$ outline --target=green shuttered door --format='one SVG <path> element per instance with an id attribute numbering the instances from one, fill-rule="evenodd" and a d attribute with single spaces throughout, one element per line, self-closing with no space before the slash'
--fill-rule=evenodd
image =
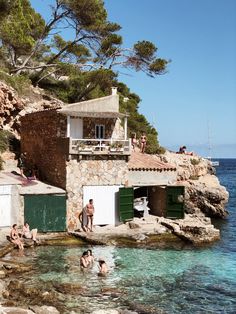
<path id="1" fill-rule="evenodd" d="M 130 220 L 133 219 L 134 215 L 133 202 L 134 195 L 133 188 L 119 188 L 119 217 L 120 221 L 125 222 L 126 220 Z"/>
<path id="2" fill-rule="evenodd" d="M 34 228 L 38 228 L 39 231 L 44 232 L 51 232 L 66 231 L 66 195 L 25 195 L 24 200 L 24 215 L 25 219 L 29 224 L 31 229 Z"/>
<path id="3" fill-rule="evenodd" d="M 167 199 L 166 210 L 166 218 L 180 219 L 184 218 L 184 186 L 167 186 L 166 189 L 167 196 L 166 201 Z"/>

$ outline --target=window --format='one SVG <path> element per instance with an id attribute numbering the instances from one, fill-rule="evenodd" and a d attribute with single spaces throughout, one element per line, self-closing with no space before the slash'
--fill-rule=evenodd
<path id="1" fill-rule="evenodd" d="M 95 138 L 100 139 L 106 138 L 105 137 L 105 126 L 103 125 L 96 125 L 95 128 Z"/>

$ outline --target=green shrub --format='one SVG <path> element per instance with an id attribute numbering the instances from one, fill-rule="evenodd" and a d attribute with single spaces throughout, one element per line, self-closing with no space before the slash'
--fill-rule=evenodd
<path id="1" fill-rule="evenodd" d="M 192 165 L 198 165 L 200 162 L 200 160 L 198 159 L 192 159 L 190 160 Z"/>
<path id="2" fill-rule="evenodd" d="M 0 80 L 4 81 L 6 84 L 10 86 L 14 89 L 21 95 L 30 87 L 31 83 L 31 82 L 27 76 L 21 75 L 10 75 L 7 73 L 6 72 L 0 71 Z"/>
<path id="3" fill-rule="evenodd" d="M 192 175 L 188 178 L 191 180 L 198 180 L 200 178 L 196 175 Z"/>
<path id="4" fill-rule="evenodd" d="M 11 134 L 10 132 L 2 130 L 0 130 L 0 152 L 5 152 L 3 151 L 7 150 L 9 141 L 9 138 Z"/>
<path id="5" fill-rule="evenodd" d="M 1 153 L 7 150 L 9 146 L 9 141 L 11 137 L 11 133 L 8 131 L 0 130 L 0 153 Z M 1 155 L 0 156 L 0 170 L 2 170 L 3 166 L 3 161 Z"/>

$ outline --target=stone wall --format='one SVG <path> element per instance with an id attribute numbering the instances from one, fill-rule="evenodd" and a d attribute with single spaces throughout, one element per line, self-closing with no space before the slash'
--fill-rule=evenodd
<path id="1" fill-rule="evenodd" d="M 98 125 L 104 125 L 105 127 L 105 138 L 111 138 L 114 129 L 115 123 L 115 119 L 98 118 L 94 119 L 88 118 L 84 118 L 83 121 L 83 137 L 86 138 L 96 138 L 95 135 L 95 126 Z"/>
<path id="2" fill-rule="evenodd" d="M 119 160 L 114 159 L 112 160 L 71 160 L 67 162 L 67 184 L 66 189 L 68 194 L 67 207 L 67 222 L 68 230 L 74 230 L 81 226 L 80 225 L 78 217 L 82 209 L 83 205 L 83 186 L 94 185 L 126 185 L 128 178 L 128 168 L 126 160 Z"/>
<path id="3" fill-rule="evenodd" d="M 36 165 L 39 171 L 39 178 L 52 184 L 65 189 L 66 181 L 66 161 L 68 157 L 69 147 L 69 142 L 67 138 L 65 138 L 66 132 L 67 121 L 65 116 L 56 112 L 56 110 L 44 110 L 46 111 L 37 112 L 27 115 L 21 119 L 22 126 L 21 127 L 21 152 L 27 152 L 27 158 L 26 163 L 29 168 Z"/>

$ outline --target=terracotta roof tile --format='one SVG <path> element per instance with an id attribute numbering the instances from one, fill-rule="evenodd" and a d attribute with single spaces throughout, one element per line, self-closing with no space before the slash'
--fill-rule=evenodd
<path id="1" fill-rule="evenodd" d="M 167 163 L 162 162 L 157 155 L 153 155 L 145 154 L 138 152 L 132 152 L 128 165 L 129 170 L 134 170 L 153 171 L 176 171 L 176 167 Z"/>

